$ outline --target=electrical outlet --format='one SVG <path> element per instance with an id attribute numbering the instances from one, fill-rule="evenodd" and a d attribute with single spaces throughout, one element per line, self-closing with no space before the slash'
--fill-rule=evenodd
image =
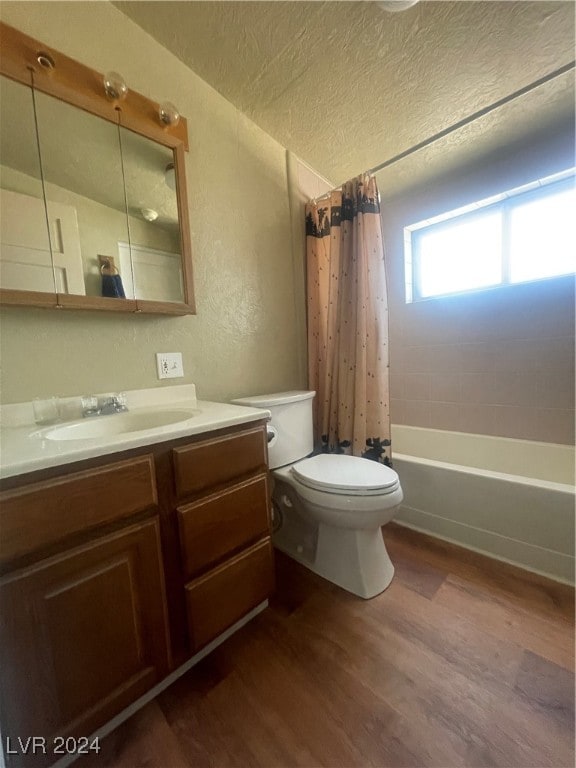
<path id="1" fill-rule="evenodd" d="M 168 378 L 183 377 L 184 375 L 182 359 L 182 354 L 177 352 L 173 353 L 156 353 L 158 378 L 161 379 Z"/>

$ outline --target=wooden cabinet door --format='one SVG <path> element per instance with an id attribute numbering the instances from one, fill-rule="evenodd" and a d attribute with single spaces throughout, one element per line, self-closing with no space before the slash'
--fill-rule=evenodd
<path id="1" fill-rule="evenodd" d="M 13 745 L 29 736 L 44 736 L 49 747 L 56 736 L 87 736 L 160 681 L 168 671 L 168 636 L 158 523 L 153 519 L 122 530 L 3 578 L 0 582 L 0 647 L 3 681 L 0 694 L 3 739 L 9 738 Z M 53 756 L 9 756 L 9 766 L 51 764 Z"/>

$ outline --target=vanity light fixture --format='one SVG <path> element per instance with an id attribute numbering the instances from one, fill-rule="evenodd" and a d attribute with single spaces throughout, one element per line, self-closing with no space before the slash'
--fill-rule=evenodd
<path id="1" fill-rule="evenodd" d="M 126 98 L 128 92 L 128 88 L 124 79 L 120 74 L 114 71 L 109 71 L 104 75 L 103 80 L 104 89 L 107 97 L 113 100 L 120 101 Z"/>
<path id="2" fill-rule="evenodd" d="M 175 127 L 180 122 L 180 113 L 173 103 L 166 101 L 159 105 L 159 118 L 162 125 Z"/>

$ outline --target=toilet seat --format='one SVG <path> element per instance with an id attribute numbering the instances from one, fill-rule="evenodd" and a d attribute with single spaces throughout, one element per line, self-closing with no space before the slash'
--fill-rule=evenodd
<path id="1" fill-rule="evenodd" d="M 292 466 L 291 471 L 295 479 L 308 488 L 321 492 L 347 496 L 381 496 L 393 493 L 399 488 L 399 479 L 397 473 L 390 468 L 377 462 L 357 457 L 341 454 L 320 454 L 303 460 Z"/>

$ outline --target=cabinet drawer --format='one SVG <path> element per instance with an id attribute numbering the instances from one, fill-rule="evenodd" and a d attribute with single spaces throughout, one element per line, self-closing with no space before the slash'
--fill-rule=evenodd
<path id="1" fill-rule="evenodd" d="M 178 509 L 178 518 L 181 548 L 185 572 L 187 579 L 214 564 L 230 553 L 269 533 L 268 494 L 267 474 L 262 474 L 252 479 L 236 485 Z"/>
<path id="2" fill-rule="evenodd" d="M 274 580 L 273 557 L 271 542 L 269 538 L 185 586 L 189 629 L 193 651 L 199 650 L 264 600 L 273 592 Z"/>
<path id="3" fill-rule="evenodd" d="M 265 429 L 261 426 L 230 435 L 203 441 L 173 450 L 177 497 L 181 498 L 230 481 L 265 467 L 267 462 L 267 447 Z"/>
<path id="4" fill-rule="evenodd" d="M 1 536 L 0 559 L 3 563 L 59 541 L 69 535 L 134 514 L 157 504 L 157 498 L 153 456 L 147 455 L 140 457 L 103 466 L 32 484 L 0 493 L 0 524 Z"/>

